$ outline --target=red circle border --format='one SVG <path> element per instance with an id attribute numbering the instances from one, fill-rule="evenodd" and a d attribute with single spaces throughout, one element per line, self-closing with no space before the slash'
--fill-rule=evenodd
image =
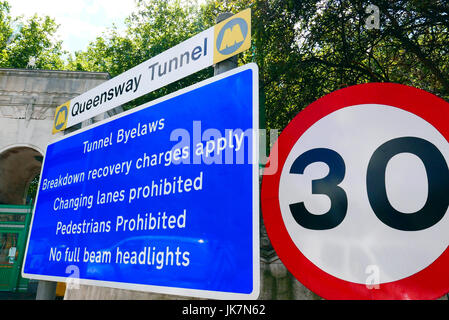
<path id="1" fill-rule="evenodd" d="M 327 273 L 316 266 L 304 256 L 292 241 L 284 224 L 279 204 L 279 185 L 282 169 L 287 157 L 294 145 L 306 130 L 323 117 L 335 111 L 350 106 L 362 104 L 379 104 L 397 107 L 415 114 L 431 124 L 449 141 L 449 104 L 442 99 L 423 90 L 395 83 L 368 83 L 349 87 L 335 91 L 317 100 L 308 106 L 295 117 L 282 132 L 272 149 L 277 151 L 277 170 L 274 175 L 263 175 L 261 190 L 261 207 L 265 226 L 272 245 L 282 262 L 298 281 L 323 298 L 328 299 L 435 299 L 449 292 L 449 278 L 447 274 L 449 267 L 449 247 L 444 251 L 433 263 L 424 269 L 406 278 L 392 282 L 380 284 L 378 289 L 370 289 L 365 285 L 342 280 Z M 272 150 L 266 167 L 270 166 L 275 156 Z"/>

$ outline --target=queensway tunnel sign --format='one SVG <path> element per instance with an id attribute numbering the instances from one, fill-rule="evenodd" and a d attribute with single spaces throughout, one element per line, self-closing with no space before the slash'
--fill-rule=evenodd
<path id="1" fill-rule="evenodd" d="M 40 184 L 23 269 L 23 276 L 42 280 L 65 281 L 75 277 L 82 283 L 128 289 L 213 298 L 257 298 L 259 291 L 259 233 L 257 137 L 253 129 L 258 128 L 258 73 L 256 65 L 251 64 L 223 74 L 75 133 L 67 135 L 48 146 L 43 165 Z"/>
<path id="2" fill-rule="evenodd" d="M 249 8 L 239 13 L 150 59 L 86 92 L 57 107 L 54 120 L 53 133 L 58 132 L 112 109 L 196 72 L 235 55 L 250 48 L 251 42 L 251 12 Z"/>

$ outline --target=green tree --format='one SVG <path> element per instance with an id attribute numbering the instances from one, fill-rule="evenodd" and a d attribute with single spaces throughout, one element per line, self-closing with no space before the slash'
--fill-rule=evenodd
<path id="1" fill-rule="evenodd" d="M 8 2 L 4 1 L 0 1 L 0 66 L 4 66 L 7 62 L 8 54 L 7 47 L 11 40 L 13 34 L 13 30 L 11 26 L 12 22 L 11 16 L 9 15 L 10 9 Z"/>
<path id="2" fill-rule="evenodd" d="M 396 82 L 424 89 L 448 100 L 449 46 L 449 2 L 442 0 L 409 0 L 391 1 L 383 0 L 375 1 L 353 0 L 255 0 L 251 3 L 253 10 L 253 54 L 250 58 L 258 63 L 260 70 L 261 87 L 265 93 L 267 127 L 282 129 L 301 110 L 311 102 L 330 92 L 346 86 L 369 82 Z M 379 10 L 379 29 L 367 28 L 367 21 L 372 12 L 366 10 L 370 4 L 376 5 Z"/>
<path id="3" fill-rule="evenodd" d="M 27 19 L 22 17 L 12 18 L 10 14 L 10 4 L 6 1 L 0 1 L 0 67 L 13 68 L 26 68 L 30 62 L 30 58 L 34 59 L 34 67 L 40 69 L 64 69 L 65 63 L 62 56 L 66 53 L 61 49 L 62 41 L 56 41 L 54 37 L 58 27 L 54 20 L 47 16 L 41 17 L 35 15 Z"/>

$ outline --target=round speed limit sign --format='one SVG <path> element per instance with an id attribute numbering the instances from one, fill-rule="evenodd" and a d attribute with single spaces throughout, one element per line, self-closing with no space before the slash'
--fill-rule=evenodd
<path id="1" fill-rule="evenodd" d="M 268 235 L 276 252 L 289 271 L 303 284 L 323 298 L 332 299 L 432 299 L 440 297 L 449 291 L 449 168 L 449 103 L 420 89 L 392 83 L 369 83 L 338 90 L 316 101 L 299 113 L 282 132 L 270 156 L 270 162 L 278 161 L 278 171 L 273 175 L 265 175 L 262 184 L 261 201 L 264 221 Z"/>

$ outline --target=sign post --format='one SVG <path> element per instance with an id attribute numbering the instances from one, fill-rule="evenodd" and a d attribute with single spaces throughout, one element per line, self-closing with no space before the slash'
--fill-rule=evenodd
<path id="1" fill-rule="evenodd" d="M 66 281 L 73 274 L 78 274 L 80 283 L 120 288 L 199 297 L 235 299 L 257 298 L 259 291 L 259 276 L 258 137 L 258 73 L 256 64 L 250 64 L 215 77 L 61 138 L 48 146 L 44 160 L 23 271 L 24 276 L 41 280 Z"/>
<path id="2" fill-rule="evenodd" d="M 285 128 L 276 143 L 279 171 L 274 175 L 265 175 L 263 179 L 261 202 L 265 226 L 274 248 L 282 261 L 300 282 L 319 295 L 328 299 L 436 299 L 449 292 L 449 279 L 446 275 L 449 264 L 448 232 L 449 222 L 447 189 L 449 191 L 449 125 L 449 106 L 447 102 L 425 91 L 403 85 L 387 83 L 371 83 L 341 89 L 318 100 L 306 108 Z"/>

